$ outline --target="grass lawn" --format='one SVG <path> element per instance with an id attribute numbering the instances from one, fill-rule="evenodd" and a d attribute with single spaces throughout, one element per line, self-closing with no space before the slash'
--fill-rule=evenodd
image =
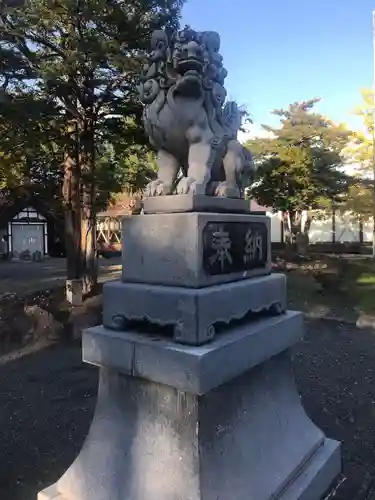
<path id="1" fill-rule="evenodd" d="M 336 317 L 350 321 L 355 321 L 373 318 L 375 323 L 375 263 L 371 258 L 360 256 L 347 256 L 343 257 L 331 256 L 316 256 L 296 264 L 280 261 L 277 265 L 281 271 L 287 274 L 289 308 L 303 311 L 318 317 Z"/>

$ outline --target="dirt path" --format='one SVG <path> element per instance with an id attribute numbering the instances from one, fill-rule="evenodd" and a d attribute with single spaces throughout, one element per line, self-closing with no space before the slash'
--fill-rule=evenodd
<path id="1" fill-rule="evenodd" d="M 37 491 L 58 479 L 74 459 L 81 447 L 91 421 L 95 404 L 97 385 L 97 370 L 81 363 L 80 345 L 63 345 L 59 344 L 3 364 L 0 357 L 0 465 L 0 500 L 35 500 Z M 371 493 L 375 476 L 375 336 L 374 332 L 321 321 L 312 321 L 307 324 L 307 338 L 295 353 L 296 374 L 305 407 L 316 423 L 331 437 L 343 441 L 346 480 L 339 489 L 334 499 L 339 500 L 369 500 L 375 498 L 375 493 Z"/>

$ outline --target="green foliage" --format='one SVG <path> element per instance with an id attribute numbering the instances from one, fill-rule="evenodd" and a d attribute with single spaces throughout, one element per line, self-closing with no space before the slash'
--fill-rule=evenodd
<path id="1" fill-rule="evenodd" d="M 311 210 L 319 207 L 322 199 L 335 200 L 338 195 L 346 190 L 348 185 L 348 177 L 338 169 L 343 165 L 342 152 L 348 140 L 349 132 L 341 125 L 337 126 L 319 114 L 315 113 L 312 108 L 320 99 L 312 99 L 307 101 L 290 104 L 287 110 L 274 110 L 274 114 L 280 117 L 281 127 L 276 129 L 266 126 L 262 127 L 271 134 L 271 138 L 250 140 L 246 146 L 252 151 L 258 170 L 258 177 L 257 181 L 250 190 L 250 195 L 256 199 L 262 205 L 271 207 L 276 211 L 282 211 L 294 215 L 304 210 Z"/>
<path id="2" fill-rule="evenodd" d="M 343 198 L 339 206 L 339 210 L 344 211 L 352 211 L 358 218 L 358 214 L 363 220 L 367 220 L 373 216 L 374 208 L 374 195 L 373 188 L 369 179 L 373 179 L 373 129 L 374 121 L 373 117 L 374 107 L 373 91 L 369 89 L 365 89 L 361 91 L 362 101 L 361 105 L 357 107 L 354 113 L 362 119 L 363 127 L 363 132 L 356 131 L 351 134 L 349 143 L 344 152 L 347 162 L 353 166 L 357 179 Z"/>
<path id="3" fill-rule="evenodd" d="M 354 114 L 362 118 L 364 126 L 369 135 L 372 135 L 373 127 L 373 110 L 374 106 L 373 89 L 363 89 L 361 92 L 362 99 L 362 103 L 355 109 Z"/>
<path id="4" fill-rule="evenodd" d="M 116 143 L 105 143 L 100 149 L 100 159 L 98 162 L 96 174 L 97 194 L 97 203 L 99 209 L 104 209 L 108 202 L 113 200 L 116 195 L 122 192 L 136 193 L 142 190 L 147 183 L 155 177 L 156 171 L 156 166 L 153 153 L 143 146 L 135 144 L 130 146 L 126 142 L 122 144 L 120 140 Z"/>
<path id="5" fill-rule="evenodd" d="M 373 215 L 374 198 L 373 188 L 368 184 L 360 180 L 356 180 L 336 206 L 336 209 L 340 212 L 352 212 L 354 219 L 358 220 L 358 216 L 363 221 L 368 221 Z"/>
<path id="6" fill-rule="evenodd" d="M 45 104 L 54 108 L 55 116 L 48 131 L 43 120 L 44 143 L 51 139 L 51 134 L 60 136 L 59 151 L 72 153 L 78 145 L 84 182 L 90 182 L 97 162 L 103 166 L 107 162 L 100 158 L 101 144 L 111 141 L 111 136 L 118 136 L 119 130 L 123 134 L 121 154 L 123 158 L 127 139 L 133 160 L 130 165 L 134 164 L 134 144 L 145 144 L 145 139 L 141 122 L 141 107 L 138 101 L 135 85 L 138 72 L 143 60 L 143 52 L 148 46 L 151 33 L 155 28 L 166 27 L 171 30 L 177 27 L 182 0 L 147 0 L 140 2 L 136 0 L 32 0 L 25 3 L 11 3 L 14 7 L 3 7 L 0 13 L 0 74 L 2 86 L 8 97 L 1 105 L 0 113 L 15 116 L 10 110 L 10 100 L 25 99 L 41 103 L 44 98 Z M 39 126 L 40 113 L 30 113 L 25 122 L 34 126 L 28 128 L 29 142 L 36 144 L 34 125 Z M 25 152 L 23 142 L 14 145 L 26 156 L 35 157 L 35 151 Z M 123 115 L 127 117 L 129 127 L 124 127 Z M 0 139 L 0 150 L 4 149 Z"/>
<path id="7" fill-rule="evenodd" d="M 362 119 L 363 127 L 363 131 L 357 131 L 352 133 L 348 146 L 345 148 L 344 153 L 350 163 L 354 165 L 357 174 L 361 177 L 365 177 L 372 173 L 373 165 L 373 141 L 372 137 L 373 129 L 373 114 L 374 106 L 373 91 L 369 89 L 365 89 L 361 91 L 362 103 L 355 109 L 354 114 L 358 116 Z"/>
<path id="8" fill-rule="evenodd" d="M 122 173 L 122 185 L 124 191 L 131 192 L 138 192 L 142 190 L 146 184 L 155 178 L 156 176 L 157 169 L 153 152 L 139 146 L 135 145 L 133 147 L 129 148 L 127 154 L 118 158 L 118 164 Z"/>
<path id="9" fill-rule="evenodd" d="M 88 111 L 97 119 L 104 114 L 133 112 L 135 92 L 134 80 L 142 62 L 141 54 L 148 44 L 152 30 L 162 26 L 175 27 L 181 4 L 180 0 L 155 1 L 101 0 L 31 0 L 21 7 L 4 9 L 0 16 L 0 35 L 2 56 L 9 55 L 13 58 L 13 72 L 9 70 L 3 73 L 4 81 L 10 72 L 14 81 L 22 66 L 29 82 L 33 79 L 35 87 L 59 100 L 67 117 L 82 118 Z"/>
<path id="10" fill-rule="evenodd" d="M 0 188 L 13 190 L 18 187 L 17 194 L 21 189 L 26 193 L 39 195 L 43 192 L 57 191 L 61 176 L 61 165 L 63 158 L 56 133 L 57 126 L 54 107 L 44 100 L 35 95 L 27 94 L 8 97 L 6 102 L 0 103 Z"/>
<path id="11" fill-rule="evenodd" d="M 142 109 L 137 97 L 136 86 L 137 75 L 144 59 L 144 51 L 148 47 L 152 31 L 159 28 L 173 29 L 177 27 L 182 0 L 30 0 L 26 2 L 3 3 L 0 10 L 0 76 L 1 91 L 0 96 L 0 115 L 11 123 L 15 114 L 10 112 L 10 105 L 26 100 L 36 107 L 25 122 L 31 124 L 28 132 L 12 139 L 14 148 L 21 152 L 21 158 L 15 162 L 12 175 L 0 177 L 3 184 L 13 182 L 19 166 L 21 172 L 34 169 L 40 174 L 43 168 L 59 183 L 59 165 L 65 171 L 63 192 L 66 211 L 70 213 L 70 247 L 76 254 L 71 262 L 81 262 L 84 269 L 90 267 L 90 274 L 95 274 L 95 213 L 104 201 L 103 194 L 119 189 L 120 184 L 141 183 L 144 176 L 135 175 L 136 165 L 135 155 L 139 155 L 140 170 L 145 170 L 143 145 L 145 141 L 141 119 Z M 115 142 L 118 138 L 120 130 L 123 134 L 121 154 Z M 2 170 L 8 172 L 11 163 L 4 160 Z M 134 172 L 130 176 L 120 172 L 121 168 Z M 44 105 L 49 112 L 39 120 Z M 16 116 L 17 129 L 22 130 L 22 124 Z M 10 149 L 0 141 L 0 151 Z M 82 269 L 74 272 L 75 278 L 80 276 Z"/>
<path id="12" fill-rule="evenodd" d="M 154 178 L 156 171 L 156 166 L 153 152 L 149 150 L 148 141 L 143 131 L 143 126 L 136 122 L 136 118 L 127 116 L 117 121 L 116 130 L 110 129 L 110 133 L 105 136 L 106 150 L 104 161 L 107 165 L 107 179 L 111 178 L 110 182 L 112 187 L 111 192 L 114 194 L 121 191 L 132 192 L 136 192 L 142 190 L 148 182 Z M 102 188 L 105 189 L 105 185 L 101 183 Z"/>

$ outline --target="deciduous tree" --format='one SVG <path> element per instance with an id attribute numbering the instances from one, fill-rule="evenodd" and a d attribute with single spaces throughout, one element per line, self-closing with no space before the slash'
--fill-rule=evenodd
<path id="1" fill-rule="evenodd" d="M 362 131 L 355 131 L 351 134 L 348 146 L 345 148 L 344 153 L 352 165 L 356 173 L 360 177 L 366 177 L 370 174 L 372 174 L 373 150 L 372 137 L 374 120 L 373 119 L 374 102 L 373 91 L 369 89 L 365 89 L 361 91 L 362 103 L 354 110 L 354 114 L 361 118 L 363 126 Z"/>
<path id="2" fill-rule="evenodd" d="M 338 195 L 347 189 L 349 179 L 339 168 L 343 166 L 342 151 L 347 142 L 349 133 L 344 127 L 335 125 L 320 114 L 314 112 L 313 107 L 320 99 L 312 99 L 307 101 L 292 103 L 287 109 L 276 110 L 272 113 L 280 118 L 281 124 L 279 128 L 262 126 L 272 137 L 251 140 L 247 145 L 252 152 L 259 170 L 257 181 L 250 189 L 250 194 L 261 204 L 283 213 L 284 229 L 287 241 L 294 244 L 305 228 L 307 234 L 312 218 L 312 210 L 320 207 L 322 199 L 335 200 Z M 307 214 L 306 228 L 302 227 L 303 213 Z"/>
<path id="3" fill-rule="evenodd" d="M 365 221 L 374 216 L 374 202 L 373 173 L 373 141 L 372 137 L 374 122 L 373 116 L 374 106 L 373 90 L 369 89 L 365 89 L 361 91 L 362 99 L 362 103 L 354 110 L 354 114 L 361 118 L 362 122 L 362 130 L 353 132 L 350 137 L 349 144 L 344 150 L 344 154 L 348 163 L 350 164 L 357 179 L 344 198 L 340 206 L 342 210 L 350 210 L 358 217 Z"/>

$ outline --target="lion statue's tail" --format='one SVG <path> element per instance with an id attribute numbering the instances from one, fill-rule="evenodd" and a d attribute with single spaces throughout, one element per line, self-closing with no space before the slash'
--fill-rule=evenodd
<path id="1" fill-rule="evenodd" d="M 243 112 L 239 108 L 236 102 L 232 101 L 228 101 L 225 105 L 223 111 L 223 122 L 228 134 L 232 136 L 233 138 L 237 138 L 238 130 L 239 132 L 242 122 Z"/>

